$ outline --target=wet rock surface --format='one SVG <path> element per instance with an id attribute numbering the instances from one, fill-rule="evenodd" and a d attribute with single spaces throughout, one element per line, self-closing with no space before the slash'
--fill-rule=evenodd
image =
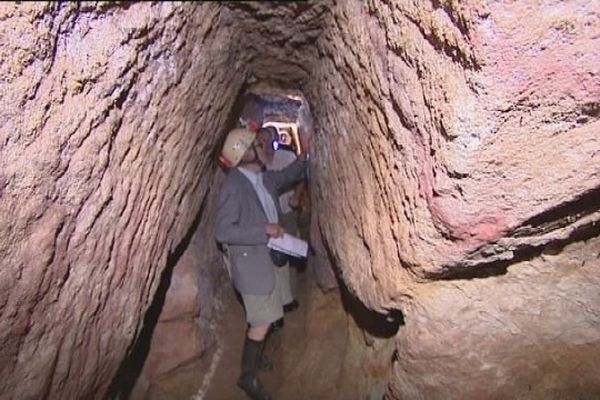
<path id="1" fill-rule="evenodd" d="M 395 335 L 395 356 L 389 370 L 359 389 L 360 399 L 383 388 L 389 398 L 596 398 L 600 392 L 592 361 L 600 357 L 598 280 L 600 205 L 600 94 L 599 11 L 596 3 L 580 0 L 567 2 L 395 1 L 283 3 L 246 2 L 187 4 L 158 3 L 0 4 L 0 75 L 0 258 L 0 398 L 101 398 L 134 347 L 164 271 L 172 267 L 174 284 L 194 267 L 177 267 L 175 255 L 202 209 L 209 214 L 216 181 L 214 155 L 230 122 L 230 111 L 243 84 L 258 80 L 303 90 L 315 118 L 312 176 L 313 236 L 320 283 L 326 288 L 338 286 L 329 264 L 363 305 L 381 313 L 400 309 L 405 319 Z M 204 323 L 189 324 L 189 317 L 215 308 L 214 298 L 203 297 L 208 274 L 198 273 L 197 303 L 177 307 L 178 318 L 163 317 L 152 340 L 160 341 L 161 324 L 176 323 L 194 339 L 184 344 L 200 355 L 211 342 Z M 156 378 L 189 357 L 166 341 L 164 365 L 146 368 Z M 367 349 L 360 340 L 349 340 L 351 352 L 340 362 L 348 365 Z M 205 221 L 196 239 L 205 250 L 214 244 Z M 204 268 L 212 268 L 213 248 L 192 258 Z"/>

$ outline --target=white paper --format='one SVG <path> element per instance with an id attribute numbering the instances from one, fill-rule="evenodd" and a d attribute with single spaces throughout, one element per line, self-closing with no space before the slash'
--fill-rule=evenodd
<path id="1" fill-rule="evenodd" d="M 268 247 L 279 251 L 295 257 L 306 257 L 308 252 L 308 243 L 305 241 L 294 236 L 284 233 L 283 237 L 277 238 L 270 238 L 267 244 Z"/>

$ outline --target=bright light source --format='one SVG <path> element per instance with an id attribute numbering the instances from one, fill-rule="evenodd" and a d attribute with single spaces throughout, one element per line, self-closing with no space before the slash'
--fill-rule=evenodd
<path id="1" fill-rule="evenodd" d="M 282 144 L 295 148 L 296 153 L 299 154 L 301 151 L 299 139 L 298 134 L 298 128 L 296 122 L 289 122 L 270 121 L 263 123 L 263 127 L 267 127 L 271 126 L 278 130 L 279 140 L 278 146 Z"/>

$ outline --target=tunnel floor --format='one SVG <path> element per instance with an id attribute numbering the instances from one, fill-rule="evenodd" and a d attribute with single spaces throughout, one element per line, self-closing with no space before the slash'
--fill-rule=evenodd
<path id="1" fill-rule="evenodd" d="M 265 352 L 273 360 L 274 368 L 271 372 L 261 372 L 260 378 L 274 399 L 296 400 L 335 398 L 338 391 L 338 385 L 343 373 L 342 369 L 348 338 L 348 320 L 341 303 L 339 291 L 322 292 L 310 276 L 308 271 L 298 274 L 298 299 L 300 306 L 296 311 L 286 314 L 284 329 L 270 334 Z M 222 354 L 206 394 L 198 393 L 193 400 L 209 400 L 246 399 L 245 395 L 236 385 L 239 372 L 243 337 L 246 327 L 242 306 L 237 302 L 233 290 L 229 290 L 226 298 L 225 315 L 220 330 L 220 346 Z"/>

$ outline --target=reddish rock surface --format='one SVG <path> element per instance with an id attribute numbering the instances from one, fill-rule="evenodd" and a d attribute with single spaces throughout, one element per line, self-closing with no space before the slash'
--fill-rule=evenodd
<path id="1" fill-rule="evenodd" d="M 86 4 L 4 3 L 0 7 L 1 66 L 0 99 L 0 169 L 3 183 L 0 204 L 0 391 L 1 399 L 80 398 L 102 398 L 138 332 L 169 256 L 183 240 L 209 191 L 216 167 L 211 157 L 245 74 L 233 65 L 235 36 L 216 4 L 139 3 L 122 5 L 111 3 Z"/>
<path id="2" fill-rule="evenodd" d="M 322 57 L 310 86 L 321 139 L 315 155 L 315 193 L 322 203 L 336 205 L 317 209 L 321 229 L 343 268 L 345 278 L 371 307 L 383 309 L 397 303 L 400 297 L 410 294 L 406 282 L 447 277 L 479 264 L 512 258 L 515 250 L 567 237 L 577 226 L 599 218 L 593 205 L 579 204 L 570 219 L 541 215 L 600 187 L 598 126 L 600 85 L 597 67 L 600 55 L 592 50 L 598 43 L 598 16 L 594 7 L 583 1 L 542 7 L 510 4 L 466 2 L 458 6 L 451 2 L 423 2 L 415 3 L 375 2 L 366 7 L 357 2 L 345 2 L 333 10 L 329 24 L 318 44 Z M 548 230 L 539 225 L 551 224 L 553 217 L 559 226 Z"/>
<path id="3" fill-rule="evenodd" d="M 213 221 L 211 213 L 204 213 L 189 244 L 174 266 L 161 309 L 154 327 L 143 367 L 129 398 L 133 400 L 144 399 L 189 398 L 196 393 L 206 371 L 207 361 L 211 359 L 217 349 L 218 334 L 216 328 L 222 320 L 224 309 L 222 298 L 224 289 L 229 290 L 228 278 L 222 265 L 222 257 L 218 250 L 215 242 L 207 239 L 213 235 Z M 209 202 L 205 207 L 210 210 L 214 205 Z M 217 185 L 223 174 L 218 174 Z"/>
<path id="4" fill-rule="evenodd" d="M 525 398 L 598 398 L 600 381 L 592 363 L 600 358 L 598 256 L 600 213 L 600 52 L 600 10 L 594 1 L 545 2 L 421 1 L 352 1 L 284 4 L 255 2 L 183 4 L 166 3 L 0 4 L 0 155 L 0 398 L 14 399 L 102 397 L 136 339 L 170 256 L 189 232 L 204 200 L 214 195 L 215 153 L 229 124 L 232 107 L 242 85 L 258 79 L 304 91 L 313 111 L 315 134 L 312 168 L 313 233 L 318 258 L 332 264 L 351 291 L 369 308 L 382 312 L 402 309 L 406 322 L 395 335 L 396 354 L 387 392 L 389 398 L 430 399 Z M 197 298 L 157 326 L 156 342 L 161 341 L 160 324 L 176 323 L 195 338 L 184 345 L 199 354 L 210 340 L 205 324 L 191 325 L 180 321 L 212 307 L 208 276 L 200 272 L 200 285 L 183 290 L 182 298 Z M 170 372 L 188 355 L 178 349 L 147 371 Z M 197 240 L 205 247 L 215 243 L 203 224 Z M 201 254 L 205 269 L 211 267 L 211 253 Z M 330 269 L 320 278 L 334 286 Z M 180 301 L 175 297 L 167 301 L 166 312 Z M 366 353 L 354 339 L 356 354 Z M 156 355 L 169 349 L 158 345 Z"/>
<path id="5" fill-rule="evenodd" d="M 547 398 L 597 398 L 600 394 L 590 361 L 600 356 L 598 279 L 598 252 L 593 241 L 584 241 L 599 234 L 600 215 L 600 70 L 600 25 L 598 5 L 585 1 L 544 3 L 532 2 L 372 2 L 340 2 L 333 8 L 318 44 L 319 55 L 307 93 L 315 113 L 318 129 L 314 161 L 313 186 L 319 228 L 343 279 L 365 304 L 380 311 L 398 308 L 404 312 L 407 324 L 397 332 L 397 354 L 389 397 L 410 399 Z M 574 254 L 560 251 L 571 241 L 586 268 L 575 268 Z M 554 257 L 543 256 L 545 251 L 556 253 Z"/>

